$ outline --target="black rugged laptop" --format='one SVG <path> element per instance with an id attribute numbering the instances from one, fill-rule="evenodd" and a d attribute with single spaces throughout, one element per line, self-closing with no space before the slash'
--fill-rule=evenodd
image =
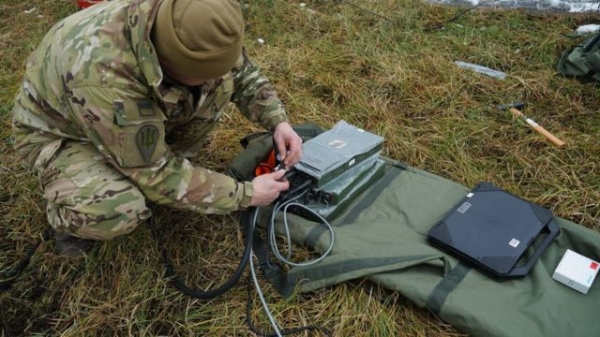
<path id="1" fill-rule="evenodd" d="M 523 277 L 530 271 L 543 252 L 558 234 L 559 229 L 553 220 L 552 212 L 547 209 L 513 195 L 489 183 L 483 182 L 478 185 L 439 222 L 429 231 L 428 240 L 431 244 L 469 264 L 495 280 L 500 280 Z"/>

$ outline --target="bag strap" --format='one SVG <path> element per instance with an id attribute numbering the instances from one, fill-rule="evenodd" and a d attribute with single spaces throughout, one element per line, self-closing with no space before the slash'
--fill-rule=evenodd
<path id="1" fill-rule="evenodd" d="M 267 137 L 265 136 L 273 135 L 273 132 L 269 131 L 261 131 L 263 132 L 258 132 L 251 134 L 248 135 L 241 139 L 240 142 L 241 145 L 244 149 L 248 147 L 249 144 L 260 138 Z"/>
<path id="2" fill-rule="evenodd" d="M 271 261 L 268 255 L 268 247 L 264 240 L 256 232 L 253 237 L 253 243 L 252 245 L 254 254 L 259 262 L 259 267 L 264 278 L 269 281 L 272 285 L 283 297 L 288 298 L 293 294 L 295 286 L 290 283 L 284 270 L 278 263 Z"/>

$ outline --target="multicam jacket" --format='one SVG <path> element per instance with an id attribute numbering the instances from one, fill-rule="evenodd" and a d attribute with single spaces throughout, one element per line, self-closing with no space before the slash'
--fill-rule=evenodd
<path id="1" fill-rule="evenodd" d="M 106 160 L 137 185 L 149 200 L 158 204 L 210 213 L 225 213 L 247 206 L 252 196 L 252 185 L 248 182 L 237 182 L 227 176 L 194 165 L 184 157 L 194 150 L 219 118 L 226 104 L 232 101 L 245 117 L 251 121 L 268 129 L 287 119 L 283 105 L 268 82 L 258 71 L 244 53 L 231 72 L 219 79 L 210 81 L 195 89 L 169 84 L 164 78 L 149 35 L 160 0 L 116 0 L 102 3 L 74 14 L 59 22 L 50 30 L 34 53 L 29 57 L 23 84 L 17 96 L 13 113 L 15 147 L 32 167 L 39 166 L 51 158 L 65 139 L 92 143 Z"/>

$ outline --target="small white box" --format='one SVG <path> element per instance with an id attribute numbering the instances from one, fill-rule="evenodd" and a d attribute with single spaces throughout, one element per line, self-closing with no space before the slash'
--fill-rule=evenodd
<path id="1" fill-rule="evenodd" d="M 553 275 L 553 279 L 566 285 L 584 294 L 587 294 L 600 268 L 600 263 L 579 254 L 571 250 L 567 249 L 564 256 L 559 263 Z"/>

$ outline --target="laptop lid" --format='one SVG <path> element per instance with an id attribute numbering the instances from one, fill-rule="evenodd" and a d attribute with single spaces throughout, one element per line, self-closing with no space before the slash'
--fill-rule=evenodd
<path id="1" fill-rule="evenodd" d="M 552 213 L 547 209 L 513 195 L 489 183 L 483 182 L 478 185 L 439 222 L 429 231 L 428 238 L 430 243 L 479 269 L 491 277 L 496 279 L 520 277 L 525 276 L 530 270 L 537 259 L 558 233 L 558 226 L 554 223 Z M 520 260 L 538 237 L 549 232 L 544 240 L 523 266 L 517 266 Z"/>

